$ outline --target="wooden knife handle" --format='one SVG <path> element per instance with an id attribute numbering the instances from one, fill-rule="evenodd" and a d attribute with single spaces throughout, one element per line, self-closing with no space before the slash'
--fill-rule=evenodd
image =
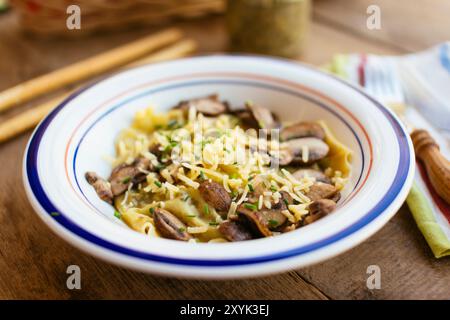
<path id="1" fill-rule="evenodd" d="M 421 160 L 424 163 L 429 179 L 435 190 L 446 202 L 450 204 L 450 161 L 445 158 L 441 153 L 439 147 L 436 142 L 426 130 L 420 130 L 414 130 L 411 134 L 412 140 L 417 158 Z"/>

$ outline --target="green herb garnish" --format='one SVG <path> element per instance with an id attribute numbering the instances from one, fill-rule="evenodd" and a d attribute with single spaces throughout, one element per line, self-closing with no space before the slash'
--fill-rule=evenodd
<path id="1" fill-rule="evenodd" d="M 217 222 L 210 222 L 209 225 L 212 226 L 216 226 L 220 224 Z"/>
<path id="2" fill-rule="evenodd" d="M 162 183 L 159 181 L 154 181 L 154 183 L 157 187 L 161 188 L 162 187 Z"/>
<path id="3" fill-rule="evenodd" d="M 53 216 L 58 216 L 61 214 L 58 212 L 51 212 L 50 215 Z"/>
<path id="4" fill-rule="evenodd" d="M 276 227 L 279 223 L 277 220 L 273 220 L 271 218 L 268 222 L 270 227 Z"/>
<path id="5" fill-rule="evenodd" d="M 287 207 L 289 205 L 289 201 L 285 198 L 283 198 L 283 201 L 286 205 Z"/>
<path id="6" fill-rule="evenodd" d="M 200 173 L 200 177 L 202 180 L 206 180 L 206 177 L 203 171 L 201 169 Z"/>
<path id="7" fill-rule="evenodd" d="M 207 215 L 209 215 L 210 212 L 209 207 L 206 203 L 204 206 L 204 213 Z"/>
<path id="8" fill-rule="evenodd" d="M 187 202 L 189 200 L 190 196 L 188 194 L 186 195 L 185 196 L 183 199 L 184 202 Z"/>
<path id="9" fill-rule="evenodd" d="M 187 217 L 192 218 L 194 218 L 198 216 L 194 214 L 190 214 L 188 215 L 187 216 Z"/>
<path id="10" fill-rule="evenodd" d="M 121 183 L 124 184 L 126 184 L 130 182 L 131 181 L 131 177 L 129 176 L 125 177 L 124 179 L 122 179 Z"/>
<path id="11" fill-rule="evenodd" d="M 114 210 L 114 215 L 116 218 L 121 219 L 121 213 L 116 210 L 115 212 Z"/>
<path id="12" fill-rule="evenodd" d="M 275 186 L 271 186 L 270 189 L 272 192 L 277 192 L 277 188 Z"/>
<path id="13" fill-rule="evenodd" d="M 179 124 L 177 120 L 173 119 L 174 120 L 170 120 L 168 123 L 168 128 L 173 129 L 179 126 Z"/>
<path id="14" fill-rule="evenodd" d="M 182 227 L 178 229 L 179 232 L 183 232 L 187 230 L 183 227 Z"/>
<path id="15" fill-rule="evenodd" d="M 246 204 L 245 202 L 244 207 L 253 211 L 256 211 L 257 210 L 257 206 L 253 204 L 247 203 Z"/>
<path id="16" fill-rule="evenodd" d="M 253 188 L 252 184 L 249 184 L 247 185 L 250 192 L 254 192 L 254 188 Z"/>
<path id="17" fill-rule="evenodd" d="M 149 210 L 150 214 L 153 215 L 155 211 L 155 208 L 153 207 L 152 206 Z"/>

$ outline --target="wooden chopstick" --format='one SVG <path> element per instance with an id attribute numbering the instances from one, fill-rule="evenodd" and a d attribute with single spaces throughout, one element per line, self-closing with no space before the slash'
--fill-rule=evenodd
<path id="1" fill-rule="evenodd" d="M 48 101 L 30 109 L 1 123 L 0 124 L 0 143 L 4 142 L 36 126 L 43 118 L 69 95 L 73 90 L 64 93 Z M 197 46 L 195 41 L 187 39 L 179 42 L 125 66 L 126 67 L 131 67 L 168 60 L 174 59 L 186 56 L 195 51 Z"/>
<path id="2" fill-rule="evenodd" d="M 153 51 L 173 43 L 181 39 L 182 35 L 181 31 L 177 29 L 168 29 L 100 54 L 49 73 L 27 81 L 4 91 L 0 93 L 0 112 L 44 94 L 55 90 L 84 79 L 91 77 L 133 61 Z"/>

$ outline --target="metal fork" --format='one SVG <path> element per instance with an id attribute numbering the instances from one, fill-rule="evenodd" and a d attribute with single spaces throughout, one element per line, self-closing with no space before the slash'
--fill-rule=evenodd
<path id="1" fill-rule="evenodd" d="M 437 143 L 426 130 L 415 130 L 411 123 L 405 118 L 405 111 L 409 112 L 408 118 L 413 114 L 415 118 L 424 118 L 412 107 L 407 107 L 402 87 L 398 68 L 393 58 L 385 57 L 369 57 L 365 69 L 365 81 L 364 85 L 367 92 L 372 95 L 395 112 L 403 122 L 411 135 L 417 157 L 424 163 L 429 179 L 435 190 L 447 203 L 450 203 L 450 162 L 442 154 Z"/>
<path id="2" fill-rule="evenodd" d="M 405 100 L 405 96 L 402 88 L 398 69 L 393 58 L 385 57 L 381 58 L 377 57 L 370 57 L 365 67 L 365 81 L 364 85 L 367 92 L 372 95 L 385 105 L 392 109 L 397 115 L 401 117 L 409 129 L 412 129 L 403 116 L 403 114 L 406 108 Z"/>

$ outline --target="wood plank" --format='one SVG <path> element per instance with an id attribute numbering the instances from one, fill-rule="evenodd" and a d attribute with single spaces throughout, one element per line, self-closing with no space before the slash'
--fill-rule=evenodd
<path id="1" fill-rule="evenodd" d="M 417 51 L 425 49 L 450 39 L 450 2 L 445 0 L 418 0 L 414 1 L 404 0 L 360 0 L 356 1 L 340 0 L 315 0 L 313 4 L 314 19 L 319 22 L 338 29 L 345 32 L 349 32 L 355 35 L 370 38 L 377 41 L 381 44 L 406 51 Z M 366 10 L 369 5 L 378 5 L 381 10 L 381 30 L 369 30 L 366 26 L 367 15 Z"/>

